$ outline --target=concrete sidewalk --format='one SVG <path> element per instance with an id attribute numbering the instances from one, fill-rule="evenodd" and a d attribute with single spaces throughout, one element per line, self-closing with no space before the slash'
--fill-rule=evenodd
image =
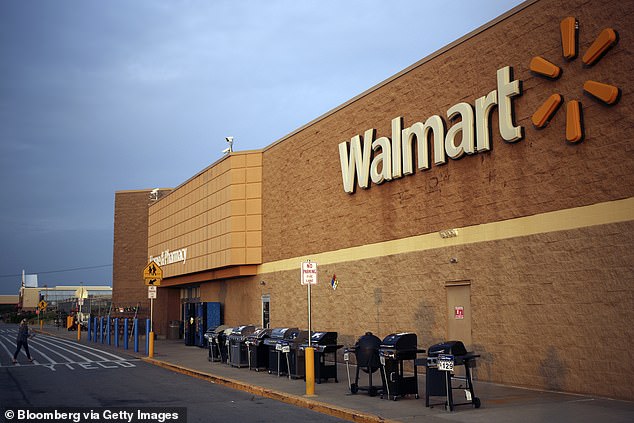
<path id="1" fill-rule="evenodd" d="M 226 386 L 310 409 L 356 422 L 448 422 L 554 422 L 634 422 L 634 403 L 593 397 L 524 389 L 483 382 L 474 381 L 475 394 L 482 402 L 481 408 L 476 409 L 469 405 L 457 406 L 453 412 L 446 411 L 443 405 L 425 408 L 425 375 L 418 374 L 420 400 L 411 395 L 396 401 L 368 396 L 364 391 L 354 395 L 350 393 L 345 364 L 340 364 L 338 370 L 339 384 L 332 381 L 315 385 L 315 397 L 305 397 L 305 382 L 269 374 L 265 371 L 256 372 L 247 368 L 235 368 L 226 364 L 209 362 L 207 349 L 184 345 L 183 341 L 157 340 L 154 347 L 154 357 L 150 359 L 145 352 L 145 342 L 139 344 L 140 352 L 135 354 L 131 343 L 129 350 L 124 350 L 122 344 L 117 350 L 142 357 L 146 362 Z M 53 327 L 43 327 L 46 334 L 77 340 L 77 333 Z M 113 345 L 102 344 L 87 340 L 86 334 L 82 333 L 81 342 L 114 349 Z M 464 402 L 464 397 L 460 390 L 454 390 L 454 402 Z M 360 385 L 367 385 L 367 374 L 360 373 Z M 443 402 L 443 398 L 433 397 L 430 402 Z M 374 377 L 374 384 L 381 380 L 377 372 Z M 350 374 L 353 379 L 355 367 L 350 366 Z"/>

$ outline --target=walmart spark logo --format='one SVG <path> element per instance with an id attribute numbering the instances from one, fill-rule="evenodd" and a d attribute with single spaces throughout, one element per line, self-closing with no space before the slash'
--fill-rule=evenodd
<path id="1" fill-rule="evenodd" d="M 587 66 L 591 66 L 598 62 L 605 54 L 611 48 L 618 42 L 618 36 L 612 28 L 604 28 L 582 57 L 582 62 Z M 577 41 L 578 21 L 573 17 L 567 17 L 561 21 L 560 25 L 563 57 L 567 60 L 574 60 L 577 56 Z M 566 141 L 574 143 L 583 139 L 581 104 L 578 100 L 569 100 L 566 107 Z M 584 91 L 606 104 L 611 105 L 617 103 L 620 97 L 619 89 L 615 86 L 587 79 L 583 86 Z M 561 105 L 563 99 L 560 94 L 554 93 L 538 108 L 532 116 L 532 122 L 538 128 L 544 128 Z M 530 61 L 530 70 L 538 74 L 551 79 L 557 79 L 561 74 L 561 68 L 538 55 Z"/>

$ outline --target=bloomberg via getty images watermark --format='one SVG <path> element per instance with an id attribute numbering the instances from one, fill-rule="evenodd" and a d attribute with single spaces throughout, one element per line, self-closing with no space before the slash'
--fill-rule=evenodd
<path id="1" fill-rule="evenodd" d="M 7 407 L 2 410 L 3 421 L 10 423 L 28 423 L 32 422 L 43 423 L 73 423 L 96 422 L 119 423 L 187 423 L 187 411 L 185 407 L 144 407 L 140 408 L 128 407 L 24 407 Z"/>

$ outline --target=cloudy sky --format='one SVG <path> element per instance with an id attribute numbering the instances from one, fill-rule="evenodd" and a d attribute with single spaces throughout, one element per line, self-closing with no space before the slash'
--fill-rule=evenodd
<path id="1" fill-rule="evenodd" d="M 235 136 L 234 150 L 260 149 L 521 3 L 517 0 L 443 1 L 419 0 L 293 0 L 283 1 L 85 0 L 1 0 L 0 7 L 0 176 L 3 188 L 0 204 L 0 294 L 17 294 L 22 272 L 37 273 L 40 285 L 88 284 L 112 284 L 114 192 L 118 190 L 176 186 L 221 157 L 225 136 Z"/>

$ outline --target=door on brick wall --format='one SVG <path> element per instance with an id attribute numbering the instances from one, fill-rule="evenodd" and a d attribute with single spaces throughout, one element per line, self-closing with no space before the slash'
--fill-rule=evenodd
<path id="1" fill-rule="evenodd" d="M 265 328 L 269 328 L 270 326 L 270 296 L 271 295 L 267 294 L 262 296 L 262 327 Z"/>
<path id="2" fill-rule="evenodd" d="M 471 348 L 472 338 L 470 290 L 471 286 L 470 281 L 462 281 L 458 282 L 450 282 L 446 283 L 447 299 L 447 340 L 461 340 L 469 350 Z"/>
<path id="3" fill-rule="evenodd" d="M 447 300 L 447 340 L 458 340 L 463 342 L 468 351 L 472 349 L 471 316 L 470 289 L 470 281 L 463 281 L 455 282 L 446 282 Z M 456 366 L 455 375 L 461 377 L 465 377 L 464 366 Z"/>

